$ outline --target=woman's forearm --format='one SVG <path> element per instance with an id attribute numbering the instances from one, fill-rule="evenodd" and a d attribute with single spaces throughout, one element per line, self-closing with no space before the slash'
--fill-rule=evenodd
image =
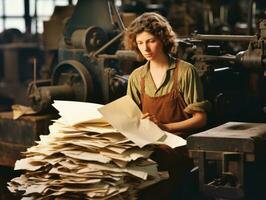
<path id="1" fill-rule="evenodd" d="M 204 112 L 195 112 L 192 116 L 192 117 L 183 121 L 170 123 L 166 124 L 162 124 L 162 128 L 169 132 L 175 132 L 190 131 L 199 129 L 205 126 L 207 122 L 207 114 Z"/>

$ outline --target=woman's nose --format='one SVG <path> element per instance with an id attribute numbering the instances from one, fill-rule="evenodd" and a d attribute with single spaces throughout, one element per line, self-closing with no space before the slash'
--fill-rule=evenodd
<path id="1" fill-rule="evenodd" d="M 145 51 L 149 50 L 149 45 L 148 44 L 144 44 L 144 49 Z"/>

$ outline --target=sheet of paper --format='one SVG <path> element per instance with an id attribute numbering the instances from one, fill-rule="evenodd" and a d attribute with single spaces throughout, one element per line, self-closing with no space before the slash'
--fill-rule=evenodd
<path id="1" fill-rule="evenodd" d="M 99 112 L 103 115 L 103 118 L 107 121 L 116 129 L 140 147 L 153 143 L 165 136 L 165 132 L 163 131 L 155 124 L 148 119 L 141 119 L 141 111 L 132 99 L 128 96 L 124 96 L 102 107 L 98 108 Z"/>
<path id="2" fill-rule="evenodd" d="M 32 185 L 28 187 L 27 188 L 24 194 L 27 195 L 33 193 L 42 193 L 47 187 L 47 185 L 45 184 L 39 184 L 37 185 Z"/>
<path id="3" fill-rule="evenodd" d="M 155 142 L 155 144 L 165 144 L 172 148 L 175 148 L 181 146 L 185 146 L 187 143 L 187 141 L 181 137 L 173 134 L 172 133 L 164 132 L 166 133 L 166 137 L 162 140 Z"/>
<path id="4" fill-rule="evenodd" d="M 34 171 L 38 169 L 39 169 L 45 165 L 45 161 L 41 161 L 44 159 L 44 156 L 37 156 L 30 158 L 26 158 L 19 160 L 15 163 L 15 165 L 14 169 L 17 170 L 25 170 L 25 169 L 30 171 Z"/>
<path id="5" fill-rule="evenodd" d="M 61 151 L 61 153 L 69 157 L 78 159 L 82 160 L 93 161 L 97 161 L 103 163 L 107 163 L 111 161 L 111 159 L 102 155 L 98 154 L 100 153 L 95 153 L 80 151 Z"/>
<path id="6" fill-rule="evenodd" d="M 37 113 L 30 107 L 25 106 L 16 104 L 14 105 L 12 105 L 13 114 L 13 118 L 14 120 L 17 119 L 23 115 L 28 115 Z"/>
<path id="7" fill-rule="evenodd" d="M 92 121 L 93 122 L 103 122 L 102 117 L 102 115 L 98 112 L 98 108 L 102 107 L 102 105 L 100 104 L 82 102 L 74 101 L 67 101 L 55 100 L 53 104 L 52 105 L 58 110 L 60 115 L 62 118 L 61 119 L 64 123 L 72 126 L 79 123 Z"/>

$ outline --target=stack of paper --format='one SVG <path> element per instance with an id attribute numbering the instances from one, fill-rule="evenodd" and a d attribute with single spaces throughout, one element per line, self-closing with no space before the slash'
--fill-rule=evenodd
<path id="1" fill-rule="evenodd" d="M 156 125 L 149 121 L 141 120 L 139 114 L 135 105 L 129 106 L 130 99 L 127 96 L 104 106 L 98 104 L 63 101 L 55 101 L 54 106 L 59 112 L 61 118 L 57 120 L 49 127 L 50 131 L 50 135 L 41 135 L 37 145 L 30 148 L 25 152 L 26 158 L 16 161 L 15 170 L 25 170 L 25 173 L 19 177 L 13 179 L 9 182 L 8 187 L 11 192 L 17 192 L 23 195 L 23 199 L 48 199 L 52 198 L 67 199 L 110 199 L 114 198 L 127 199 L 135 199 L 137 192 L 141 189 L 168 177 L 168 173 L 158 173 L 156 163 L 148 158 L 152 152 L 152 144 L 166 144 L 173 147 L 184 145 L 185 141 L 178 137 L 161 131 Z M 115 112 L 113 110 L 119 103 L 120 109 Z M 127 108 L 123 107 L 123 103 L 127 103 Z"/>

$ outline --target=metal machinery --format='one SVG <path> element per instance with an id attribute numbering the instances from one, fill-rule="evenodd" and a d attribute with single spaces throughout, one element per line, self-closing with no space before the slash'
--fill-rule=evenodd
<path id="1" fill-rule="evenodd" d="M 266 114 L 265 109 L 266 101 L 265 97 L 266 45 L 265 41 L 266 37 L 266 21 L 265 19 L 260 22 L 258 35 L 240 36 L 242 35 L 208 35 L 194 34 L 192 38 L 180 42 L 180 55 L 193 62 L 202 77 L 203 83 L 207 98 L 213 103 L 213 118 L 216 122 L 210 126 L 219 126 L 191 136 L 187 139 L 190 155 L 198 167 L 199 171 L 199 186 L 202 193 L 209 199 L 265 199 L 266 197 L 264 182 L 266 177 L 265 166 L 266 168 Z M 232 56 L 233 51 L 230 47 L 231 42 L 247 43 L 247 50 L 239 52 Z"/>
<path id="2" fill-rule="evenodd" d="M 72 15 L 65 23 L 58 51 L 58 63 L 51 74 L 50 79 L 34 81 L 29 85 L 28 92 L 28 96 L 34 109 L 39 112 L 47 109 L 54 99 L 85 101 L 101 103 L 106 103 L 119 97 L 125 94 L 127 82 L 127 75 L 130 71 L 124 72 L 123 69 L 131 67 L 132 61 L 136 60 L 136 55 L 131 51 L 120 50 L 120 38 L 123 34 L 124 26 L 113 2 L 104 0 L 98 1 L 89 1 L 79 0 Z M 264 77 L 265 59 L 265 46 L 264 42 L 266 37 L 265 24 L 265 19 L 259 25 L 260 35 L 210 35 L 194 34 L 191 38 L 178 40 L 179 45 L 178 50 L 178 56 L 194 64 L 202 78 L 206 96 L 213 104 L 212 120 L 211 125 L 216 125 L 230 120 L 249 121 L 262 121 L 266 118 L 263 109 L 265 102 Z M 235 41 L 239 48 L 237 49 L 231 45 Z"/>
<path id="3" fill-rule="evenodd" d="M 125 94 L 127 83 L 127 75 L 124 74 L 121 66 L 124 60 L 128 61 L 136 59 L 136 54 L 130 51 L 116 50 L 120 48 L 120 42 L 119 40 L 123 33 L 124 27 L 113 1 L 99 0 L 89 1 L 79 0 L 72 15 L 65 23 L 64 32 L 59 45 L 58 56 L 59 63 L 53 71 L 50 79 L 44 80 L 34 81 L 29 85 L 28 94 L 34 110 L 40 112 L 48 109 L 54 99 L 97 102 L 98 103 L 106 103 Z"/>
<path id="4" fill-rule="evenodd" d="M 249 200 L 266 199 L 265 184 L 266 173 L 265 169 L 266 165 L 266 123 L 255 123 L 233 122 L 229 122 L 222 125 L 194 135 L 190 136 L 187 141 L 190 154 L 199 168 L 199 186 L 201 191 L 207 198 L 216 199 L 242 199 Z"/>
<path id="5" fill-rule="evenodd" d="M 206 98 L 212 102 L 213 106 L 213 111 L 210 118 L 212 119 L 214 125 L 218 125 L 224 122 L 231 121 L 242 121 L 265 122 L 266 90 L 265 88 L 266 84 L 265 74 L 266 60 L 266 47 L 265 43 L 266 35 L 266 21 L 265 19 L 260 22 L 258 35 L 213 35 L 193 34 L 192 38 L 179 40 L 179 45 L 178 56 L 194 64 L 202 79 Z M 247 48 L 244 51 L 239 49 Z"/>

